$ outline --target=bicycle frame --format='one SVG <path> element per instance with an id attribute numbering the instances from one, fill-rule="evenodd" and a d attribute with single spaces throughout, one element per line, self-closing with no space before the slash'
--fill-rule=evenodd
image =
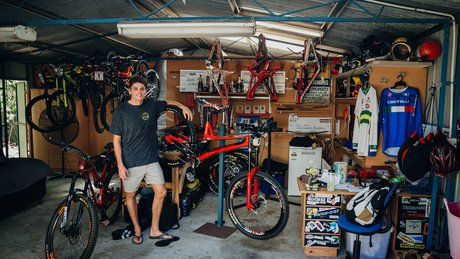
<path id="1" fill-rule="evenodd" d="M 230 75 L 235 73 L 223 70 L 223 66 L 225 61 L 223 58 L 223 52 L 221 48 L 220 41 L 216 39 L 211 50 L 208 58 L 206 62 L 207 73 L 215 87 L 222 101 L 222 105 L 228 106 L 228 89 L 227 84 L 224 80 Z M 217 67 L 213 66 L 212 63 L 217 63 Z M 214 56 L 217 56 L 217 60 L 215 60 Z M 223 80 L 223 84 L 221 84 L 221 80 Z M 217 73 L 217 78 L 215 77 Z"/>
<path id="2" fill-rule="evenodd" d="M 309 90 L 314 81 L 320 73 L 322 69 L 312 39 L 308 39 L 304 41 L 303 63 L 300 67 L 300 78 L 296 80 L 295 85 L 297 90 L 296 93 L 296 103 L 301 104 L 305 95 Z M 309 69 L 313 65 L 314 67 L 314 71 L 310 79 L 308 79 L 308 75 Z M 309 61 L 310 54 L 313 54 L 314 59 Z"/>
<path id="3" fill-rule="evenodd" d="M 257 89 L 261 83 L 264 83 L 267 90 L 270 96 L 270 101 L 276 101 L 278 100 L 275 83 L 273 79 L 273 74 L 280 70 L 282 66 L 274 66 L 270 71 L 270 64 L 272 60 L 269 56 L 266 45 L 264 36 L 260 33 L 259 38 L 258 51 L 255 57 L 252 67 L 246 66 L 242 67 L 248 69 L 251 74 L 251 76 L 246 96 L 246 100 L 254 100 L 254 95 Z M 272 87 L 270 89 L 269 85 L 270 83 Z"/>

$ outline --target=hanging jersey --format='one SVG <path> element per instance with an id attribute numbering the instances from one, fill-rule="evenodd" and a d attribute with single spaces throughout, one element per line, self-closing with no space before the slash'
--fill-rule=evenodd
<path id="1" fill-rule="evenodd" d="M 382 150 L 384 154 L 395 157 L 397 156 L 399 148 L 415 129 L 418 132 L 422 132 L 422 110 L 419 92 L 417 88 L 409 87 L 401 89 L 393 89 L 387 88 L 383 90 L 380 99 L 380 128 L 382 129 L 383 139 Z"/>
<path id="2" fill-rule="evenodd" d="M 353 149 L 357 150 L 357 155 L 362 156 L 375 156 L 377 151 L 378 139 L 378 106 L 376 90 L 372 87 L 368 87 L 367 94 L 361 86 L 358 95 L 354 115 L 355 117 L 353 135 Z"/>

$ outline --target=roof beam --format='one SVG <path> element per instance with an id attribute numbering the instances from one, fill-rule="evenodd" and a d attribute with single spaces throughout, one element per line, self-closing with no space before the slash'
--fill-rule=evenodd
<path id="1" fill-rule="evenodd" d="M 16 1 L 12 0 L 0 0 L 2 2 L 19 8 L 19 7 L 31 13 L 42 17 L 47 19 L 54 20 L 66 20 L 62 17 L 45 11 L 39 8 L 27 4 L 21 5 L 23 6 L 18 6 Z M 144 51 L 135 46 L 118 39 L 111 37 L 101 37 L 102 39 L 112 43 L 118 44 L 134 49 L 138 51 Z M 92 35 L 103 36 L 104 34 L 96 31 L 85 26 L 78 24 L 68 24 L 72 27 L 85 32 L 92 34 Z M 152 53 L 145 52 L 151 55 Z"/>
<path id="2" fill-rule="evenodd" d="M 231 10 L 234 15 L 238 15 L 241 11 L 241 10 L 237 1 L 238 0 L 228 0 L 229 5 Z"/>
<path id="3" fill-rule="evenodd" d="M 340 1 L 335 4 L 328 15 L 328 17 L 339 17 L 344 10 L 348 7 L 349 3 L 349 1 L 348 0 L 346 1 Z M 323 23 L 320 28 L 322 30 L 323 30 L 325 34 L 332 27 L 335 22 L 331 21 L 333 22 L 323 22 Z"/>

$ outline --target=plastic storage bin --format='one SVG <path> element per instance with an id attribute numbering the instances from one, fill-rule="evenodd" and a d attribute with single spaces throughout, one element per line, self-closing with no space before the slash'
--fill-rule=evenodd
<path id="1" fill-rule="evenodd" d="M 390 230 L 385 233 L 379 233 L 372 235 L 372 247 L 369 246 L 369 240 L 370 236 L 360 235 L 361 246 L 360 255 L 360 259 L 381 259 L 379 258 L 385 259 L 386 257 L 391 235 L 393 231 L 393 226 Z M 353 255 L 353 245 L 355 238 L 356 240 L 356 235 L 352 233 L 346 232 L 346 248 L 352 257 Z"/>
<path id="2" fill-rule="evenodd" d="M 458 241 L 459 239 L 460 241 L 460 202 L 448 202 L 445 198 L 444 201 L 447 211 L 448 229 L 450 249 L 450 255 L 455 259 L 460 259 L 460 247 Z"/>

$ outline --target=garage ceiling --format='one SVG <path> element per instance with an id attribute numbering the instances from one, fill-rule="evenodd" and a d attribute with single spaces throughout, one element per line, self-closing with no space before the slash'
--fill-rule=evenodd
<path id="1" fill-rule="evenodd" d="M 157 11 L 151 18 L 164 17 L 228 17 L 232 16 L 265 17 L 317 17 L 316 21 L 292 23 L 299 26 L 324 30 L 324 35 L 320 41 L 320 45 L 329 46 L 348 51 L 352 50 L 357 51 L 359 45 L 365 37 L 371 34 L 377 35 L 390 42 L 397 37 L 417 38 L 425 32 L 441 28 L 438 23 L 389 23 L 367 22 L 323 22 L 329 17 L 350 18 L 433 19 L 443 19 L 447 17 L 405 10 L 373 3 L 368 0 L 308 0 L 292 0 L 288 1 L 270 0 L 181 0 L 163 1 L 141 0 L 101 0 L 97 1 L 81 0 L 77 1 L 71 0 L 54 1 L 48 0 L 0 0 L 2 11 L 0 15 L 0 25 L 25 24 L 35 29 L 38 35 L 36 42 L 14 43 L 0 43 L 0 59 L 8 61 L 45 61 L 63 58 L 85 58 L 97 55 L 102 56 L 110 50 L 123 55 L 144 53 L 144 56 L 158 57 L 166 50 L 176 48 L 186 51 L 194 51 L 200 55 L 207 53 L 201 49 L 209 48 L 213 40 L 208 38 L 157 39 L 131 39 L 118 35 L 116 22 L 106 23 L 86 23 L 90 19 L 102 19 L 140 18 Z M 460 12 L 460 1 L 456 0 L 404 0 L 405 6 L 419 8 L 456 15 Z M 240 38 L 237 42 L 221 39 L 224 50 L 232 54 L 253 55 L 252 39 Z M 292 54 L 291 50 L 269 50 L 276 56 Z M 81 20 L 84 22 L 72 24 L 52 24 L 63 20 Z M 399 5 L 400 1 L 388 0 L 381 2 Z M 38 21 L 44 21 L 48 24 L 38 24 Z"/>

